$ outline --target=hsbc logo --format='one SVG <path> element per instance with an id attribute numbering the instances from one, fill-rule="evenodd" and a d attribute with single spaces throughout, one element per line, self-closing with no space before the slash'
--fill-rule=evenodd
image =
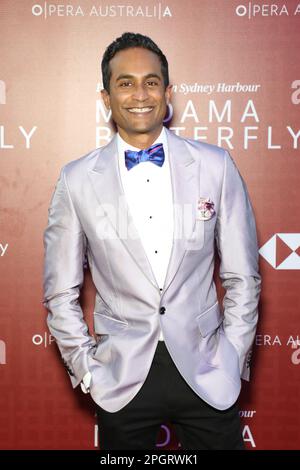
<path id="1" fill-rule="evenodd" d="M 260 255 L 273 267 L 278 270 L 296 270 L 300 269 L 300 233 L 277 233 L 271 237 L 259 250 Z"/>

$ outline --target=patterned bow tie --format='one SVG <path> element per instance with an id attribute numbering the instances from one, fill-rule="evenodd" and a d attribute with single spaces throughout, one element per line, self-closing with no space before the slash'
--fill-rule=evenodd
<path id="1" fill-rule="evenodd" d="M 129 170 L 141 162 L 149 161 L 161 167 L 163 165 L 165 157 L 164 153 L 163 144 L 159 143 L 153 145 L 146 149 L 143 149 L 139 151 L 125 150 L 125 163 L 127 170 Z"/>

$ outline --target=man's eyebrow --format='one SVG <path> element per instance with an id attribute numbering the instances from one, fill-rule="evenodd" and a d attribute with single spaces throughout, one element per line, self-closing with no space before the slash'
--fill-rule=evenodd
<path id="1" fill-rule="evenodd" d="M 123 79 L 130 79 L 135 78 L 135 76 L 130 74 L 120 74 L 116 79 L 116 81 Z M 160 80 L 161 82 L 161 78 L 158 74 L 154 73 L 149 73 L 144 77 L 142 77 L 146 79 L 151 78 L 156 78 Z"/>

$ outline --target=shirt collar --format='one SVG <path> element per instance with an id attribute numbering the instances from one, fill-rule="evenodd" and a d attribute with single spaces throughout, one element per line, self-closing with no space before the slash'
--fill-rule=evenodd
<path id="1" fill-rule="evenodd" d="M 124 154 L 125 150 L 132 150 L 137 151 L 142 150 L 129 144 L 121 137 L 119 133 L 117 133 L 117 137 L 118 153 L 120 157 L 120 158 L 124 159 Z M 157 143 L 162 143 L 164 147 L 165 156 L 167 155 L 168 151 L 167 138 L 166 134 L 165 127 L 163 126 L 160 134 L 155 141 L 150 145 L 153 145 Z"/>

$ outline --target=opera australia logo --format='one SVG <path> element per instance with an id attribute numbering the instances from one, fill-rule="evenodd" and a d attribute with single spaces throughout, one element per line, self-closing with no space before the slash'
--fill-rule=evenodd
<path id="1" fill-rule="evenodd" d="M 172 17 L 172 12 L 170 7 L 160 2 L 149 2 L 147 5 L 144 1 L 139 4 L 107 4 L 93 5 L 85 5 L 83 1 L 81 5 L 65 4 L 61 1 L 59 4 L 55 3 L 44 2 L 43 4 L 35 4 L 31 6 L 32 15 L 46 19 L 50 17 L 76 17 L 80 16 L 97 17 L 129 17 L 148 18 L 152 19 L 155 18 L 160 20 L 168 17 Z"/>
<path id="2" fill-rule="evenodd" d="M 262 18 L 266 17 L 270 17 L 279 18 L 283 16 L 300 16 L 300 4 L 291 4 L 292 2 L 281 3 L 269 2 L 265 1 L 263 2 L 246 2 L 237 6 L 235 10 L 236 15 L 240 17 L 245 17 L 250 20 L 251 19 L 258 17 Z"/>
<path id="3" fill-rule="evenodd" d="M 268 263 L 276 269 L 285 270 L 296 270 L 300 269 L 300 233 L 277 233 L 271 237 L 259 250 L 260 255 L 263 256 Z"/>

